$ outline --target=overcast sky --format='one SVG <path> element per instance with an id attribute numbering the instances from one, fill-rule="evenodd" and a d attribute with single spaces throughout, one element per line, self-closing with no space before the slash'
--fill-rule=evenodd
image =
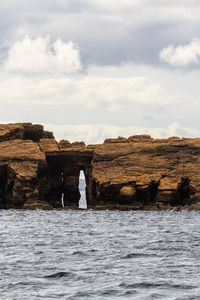
<path id="1" fill-rule="evenodd" d="M 194 0 L 55 0 L 9 0 L 0 2 L 0 86 L 1 122 L 30 122 L 44 124 L 46 129 L 53 130 L 57 139 L 84 140 L 88 143 L 102 142 L 104 138 L 148 133 L 155 137 L 165 137 L 173 135 L 186 136 L 200 136 L 200 17 L 200 0 Z"/>

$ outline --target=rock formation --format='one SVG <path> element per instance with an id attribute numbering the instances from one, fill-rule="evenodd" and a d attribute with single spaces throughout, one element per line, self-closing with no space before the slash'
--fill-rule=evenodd
<path id="1" fill-rule="evenodd" d="M 127 139 L 122 137 L 115 139 L 106 139 L 102 145 L 90 145 L 86 146 L 84 142 L 71 143 L 65 139 L 58 143 L 51 132 L 45 131 L 42 125 L 34 125 L 30 123 L 21 124 L 6 124 L 0 125 L 0 209 L 14 208 L 34 209 L 39 208 L 45 209 L 62 208 L 61 198 L 63 198 L 65 208 L 77 208 L 80 197 L 80 193 L 78 187 L 80 170 L 84 170 L 86 181 L 86 195 L 88 208 L 98 209 L 145 210 L 154 210 L 169 209 L 180 210 L 185 209 L 192 210 L 200 210 L 200 139 L 172 137 L 167 139 L 154 139 L 147 135 L 140 135 L 132 136 Z"/>

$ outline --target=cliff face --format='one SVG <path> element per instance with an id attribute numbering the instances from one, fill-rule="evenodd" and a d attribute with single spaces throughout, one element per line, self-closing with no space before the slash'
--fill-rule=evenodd
<path id="1" fill-rule="evenodd" d="M 46 172 L 47 166 L 45 153 L 40 150 L 39 143 L 40 139 L 45 137 L 54 138 L 52 133 L 44 131 L 42 125 L 33 125 L 29 123 L 23 124 L 16 124 L 0 125 L 0 208 L 21 208 L 27 200 L 36 201 L 40 198 L 41 187 L 43 184 L 43 179 L 40 174 Z"/>
<path id="2" fill-rule="evenodd" d="M 188 205 L 200 200 L 199 196 L 200 154 L 200 139 L 188 139 L 170 138 L 166 140 L 155 140 L 142 136 L 137 139 L 133 137 L 126 141 L 118 143 L 114 140 L 101 145 L 95 149 L 93 164 L 93 176 L 95 183 L 95 191 L 93 195 L 99 205 L 103 205 L 106 203 L 110 205 L 120 205 L 131 206 L 140 209 L 151 206 L 158 208 L 168 208 L 181 205 L 181 206 Z"/>
<path id="3" fill-rule="evenodd" d="M 77 209 L 80 196 L 78 187 L 80 170 L 84 171 L 86 179 L 86 194 L 88 207 L 98 209 L 156 209 L 183 208 L 194 209 L 200 207 L 200 139 L 193 139 L 173 137 L 168 139 L 153 139 L 147 135 L 133 136 L 128 138 L 108 139 L 103 144 L 86 146 L 83 142 L 70 143 L 69 141 L 63 140 L 58 143 L 54 138 L 52 133 L 43 130 L 43 126 L 29 123 L 15 124 L 0 125 L 0 208 L 25 208 L 29 209 L 40 208 L 49 209 L 54 207 L 61 208 L 61 198 L 63 198 L 65 207 Z"/>

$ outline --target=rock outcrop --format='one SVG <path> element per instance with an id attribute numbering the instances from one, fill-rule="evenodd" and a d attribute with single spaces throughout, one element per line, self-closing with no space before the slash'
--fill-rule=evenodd
<path id="1" fill-rule="evenodd" d="M 127 138 L 119 137 L 115 139 L 106 139 L 103 144 L 86 146 L 84 142 L 71 143 L 65 139 L 58 143 L 51 132 L 45 131 L 42 125 L 34 125 L 30 123 L 8 124 L 0 125 L 0 208 L 46 209 L 57 208 L 62 208 L 61 197 L 66 208 L 77 208 L 80 197 L 80 193 L 78 187 L 80 170 L 84 170 L 86 181 L 86 195 L 88 208 L 98 209 L 145 210 L 158 210 L 165 209 L 184 210 L 200 210 L 200 139 L 172 137 L 165 139 L 154 139 L 148 135 L 138 135 Z"/>

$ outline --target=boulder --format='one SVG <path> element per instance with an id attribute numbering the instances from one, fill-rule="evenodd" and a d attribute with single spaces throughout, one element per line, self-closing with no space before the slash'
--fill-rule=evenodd
<path id="1" fill-rule="evenodd" d="M 125 186 L 121 188 L 120 191 L 120 195 L 123 196 L 132 197 L 136 194 L 136 190 L 135 187 L 131 186 Z"/>

